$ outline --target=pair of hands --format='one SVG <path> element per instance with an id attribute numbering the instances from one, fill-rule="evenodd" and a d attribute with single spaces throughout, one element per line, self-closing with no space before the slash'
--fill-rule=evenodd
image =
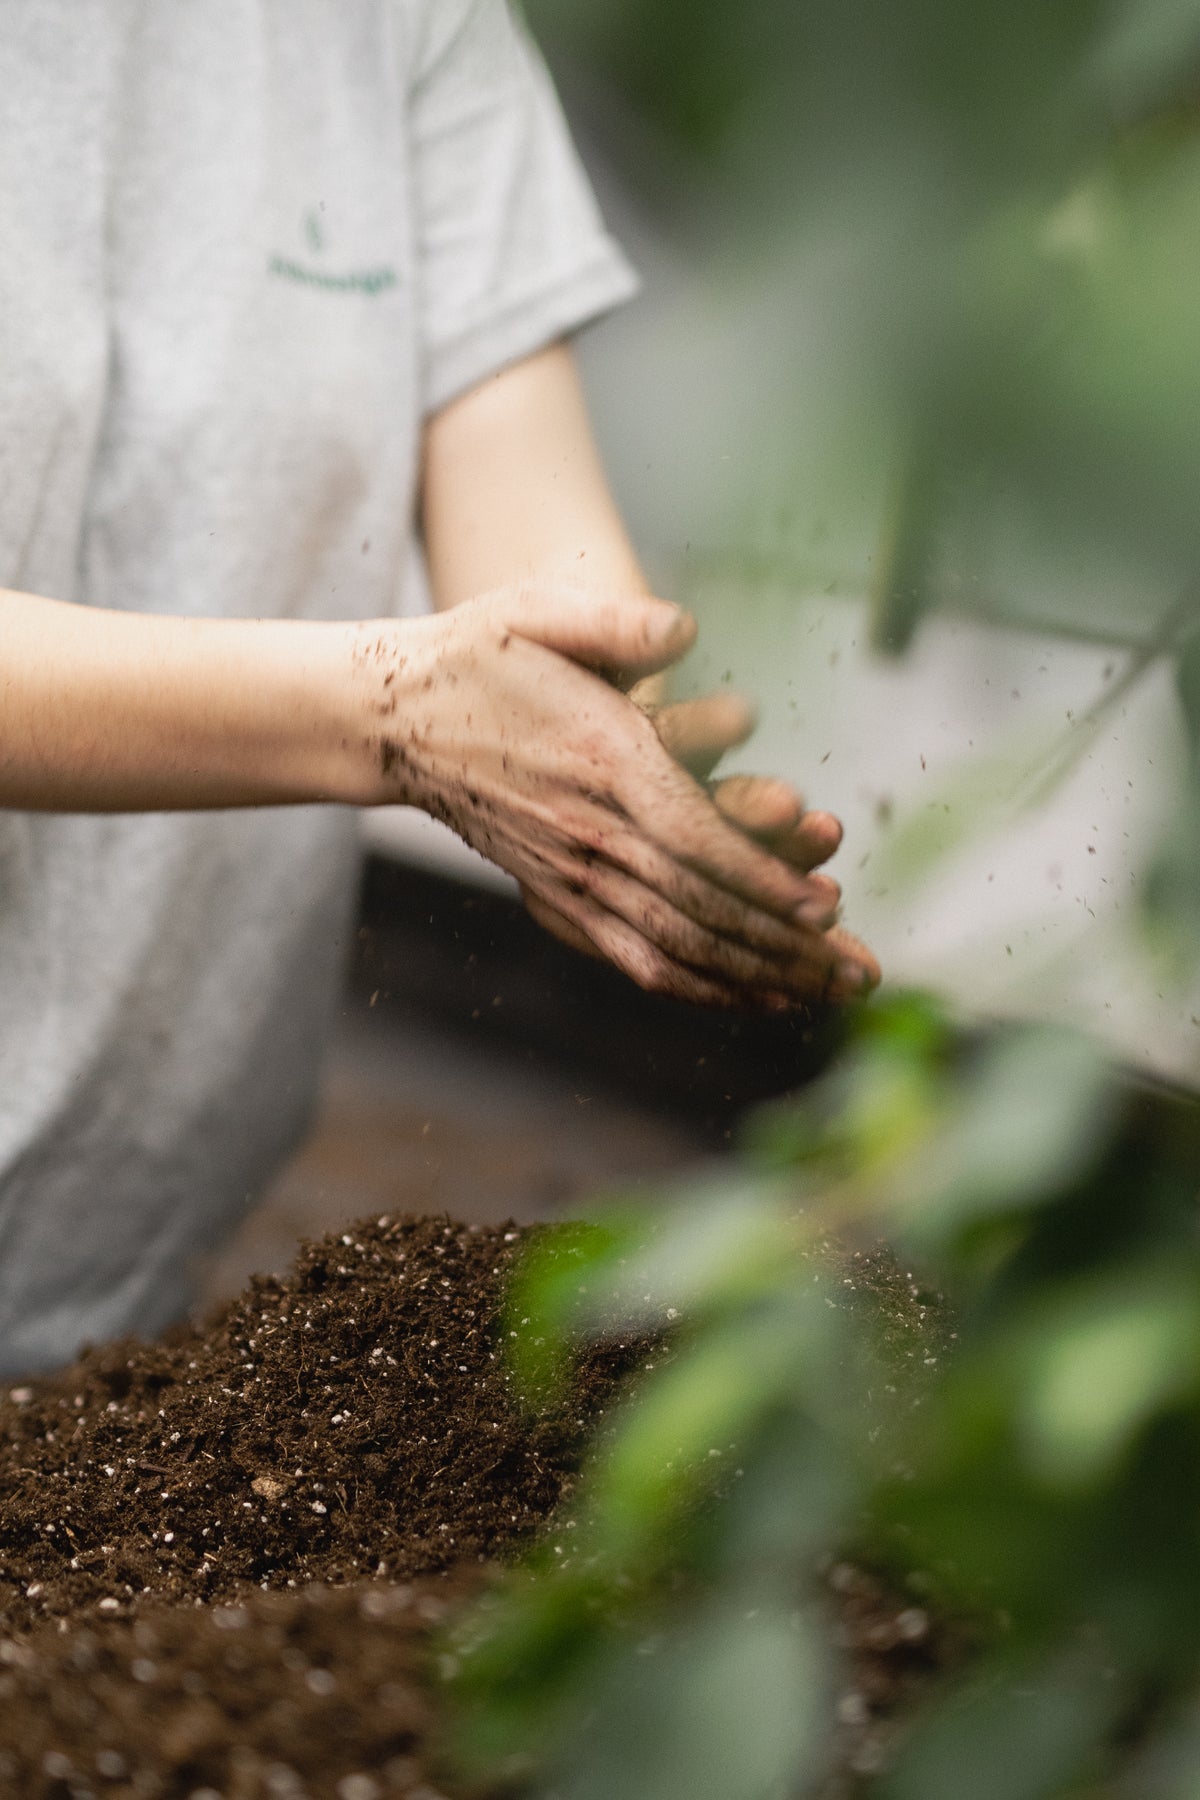
<path id="1" fill-rule="evenodd" d="M 363 639 L 357 662 L 371 686 L 381 798 L 415 804 L 448 822 L 468 842 L 517 878 L 534 919 L 575 947 L 609 959 L 643 987 L 709 1005 L 785 1010 L 813 1000 L 848 1000 L 877 984 L 880 969 L 869 951 L 834 925 L 840 890 L 819 868 L 840 843 L 841 827 L 828 813 L 808 812 L 786 783 L 746 775 L 702 786 L 721 754 L 747 736 L 752 722 L 744 704 L 727 695 L 645 711 L 621 691 L 677 661 L 695 640 L 695 621 L 667 602 L 542 583 L 478 598 L 430 619 L 406 622 L 403 639 Z"/>

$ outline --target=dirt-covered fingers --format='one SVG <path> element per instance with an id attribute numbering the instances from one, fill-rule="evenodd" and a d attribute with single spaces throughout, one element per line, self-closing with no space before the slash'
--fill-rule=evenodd
<path id="1" fill-rule="evenodd" d="M 819 993 L 810 992 L 806 997 L 778 986 L 750 989 L 738 982 L 717 980 L 649 945 L 641 933 L 618 915 L 609 913 L 581 894 L 560 899 L 558 907 L 550 904 L 525 885 L 521 889 L 526 908 L 534 921 L 572 949 L 593 958 L 610 961 L 638 984 L 694 1003 L 726 1009 L 792 1010 L 807 998 L 835 999 L 842 997 L 830 973 Z M 863 968 L 871 985 L 879 980 L 878 966 L 864 947 L 842 932 L 832 935 L 840 957 Z"/>
<path id="2" fill-rule="evenodd" d="M 777 908 L 793 925 L 817 927 L 815 941 L 836 954 L 836 973 L 831 997 L 844 998 L 876 986 L 880 978 L 879 964 L 868 950 L 850 935 L 829 930 L 829 886 L 824 877 L 799 874 L 721 817 L 701 796 L 702 810 L 696 820 L 695 836 L 691 836 L 686 825 L 672 836 L 671 844 L 676 860 L 687 859 L 695 873 L 705 876 L 712 885 L 734 893 L 750 903 L 747 919 Z M 688 781 L 680 770 L 680 781 Z"/>
<path id="3" fill-rule="evenodd" d="M 824 929 L 830 922 L 830 890 L 836 886 L 823 877 L 809 877 L 805 884 L 808 896 L 805 911 L 786 921 L 736 894 L 680 862 L 646 835 L 625 826 L 604 832 L 603 841 L 596 848 L 577 850 L 570 864 L 561 864 L 566 879 L 589 889 L 603 879 L 605 867 L 612 867 L 668 901 L 676 910 L 710 930 L 783 963 L 803 952 L 813 927 Z M 831 901 L 836 909 L 836 890 Z"/>
<path id="4" fill-rule="evenodd" d="M 808 872 L 834 854 L 843 836 L 840 824 L 829 812 L 805 810 L 803 798 L 788 782 L 772 777 L 738 773 L 709 784 L 709 790 L 720 813 L 743 832 L 758 839 L 775 854 L 795 868 Z M 739 695 L 723 693 L 663 706 L 646 705 L 662 744 L 682 767 L 698 780 L 707 780 L 724 752 L 744 742 L 754 730 L 755 714 L 751 704 Z"/>
<path id="5" fill-rule="evenodd" d="M 673 758 L 698 779 L 706 779 L 726 751 L 744 742 L 754 730 L 755 715 L 751 704 L 737 694 L 718 694 L 660 706 L 646 705 L 639 692 L 637 699 L 651 717 L 661 742 Z"/>
<path id="6" fill-rule="evenodd" d="M 607 910 L 588 896 L 570 893 L 558 896 L 554 906 L 533 896 L 526 900 L 532 915 L 566 943 L 585 939 L 593 954 L 603 957 L 643 989 L 695 1004 L 725 1009 L 788 1011 L 803 1003 L 800 996 L 780 987 L 754 988 L 723 979 L 685 963 L 648 939 L 641 930 L 619 914 Z"/>
<path id="7" fill-rule="evenodd" d="M 701 924 L 662 893 L 607 861 L 593 863 L 587 873 L 586 898 L 631 926 L 650 945 L 672 961 L 752 995 L 783 992 L 805 1001 L 826 997 L 843 1001 L 862 991 L 863 979 L 856 960 L 848 957 L 818 929 L 803 929 L 789 933 L 786 954 L 762 952 L 746 942 Z"/>
<path id="8" fill-rule="evenodd" d="M 842 833 L 839 821 L 824 811 L 806 812 L 802 797 L 789 783 L 774 777 L 738 774 L 710 784 L 710 793 L 722 814 L 744 832 L 761 839 L 776 854 L 796 868 L 808 871 L 828 859 L 840 844 Z M 752 705 L 739 694 L 719 693 L 659 707 L 638 693 L 637 698 L 651 717 L 661 742 L 676 761 L 698 780 L 706 780 L 725 752 L 744 742 L 752 733 L 756 719 Z"/>
<path id="9" fill-rule="evenodd" d="M 877 959 L 867 946 L 851 934 L 837 927 L 826 934 L 826 940 L 844 964 L 854 964 L 862 973 L 862 991 L 866 992 L 878 986 L 882 978 L 882 971 Z"/>
<path id="10" fill-rule="evenodd" d="M 575 924 L 560 911 L 544 901 L 528 886 L 521 885 L 522 899 L 528 913 L 535 923 L 575 951 L 595 959 L 602 959 L 602 954 L 583 929 Z"/>
<path id="11" fill-rule="evenodd" d="M 805 811 L 802 797 L 790 785 L 778 779 L 751 775 L 734 775 L 710 785 L 710 792 L 720 812 L 739 828 L 761 839 L 776 854 L 803 871 L 815 868 L 834 854 L 843 838 L 840 822 L 826 811 Z"/>
<path id="12" fill-rule="evenodd" d="M 469 603 L 485 608 L 502 633 L 513 634 L 593 670 L 608 671 L 624 688 L 669 666 L 689 650 L 696 636 L 695 619 L 674 604 L 643 594 L 608 594 L 579 584 L 537 581 Z"/>
<path id="13" fill-rule="evenodd" d="M 757 839 L 794 868 L 807 872 L 829 859 L 841 840 L 841 826 L 829 813 L 806 813 L 802 797 L 785 780 L 759 775 L 734 775 L 706 785 L 720 813 L 741 831 Z M 753 728 L 754 714 L 748 702 L 736 695 L 715 695 L 658 709 L 647 707 L 662 743 L 681 766 L 700 781 L 706 779 L 726 749 L 746 740 Z M 831 882 L 824 891 L 824 923 L 832 923 L 841 891 Z"/>
<path id="14" fill-rule="evenodd" d="M 725 818 L 700 787 L 677 765 L 658 772 L 654 803 L 639 806 L 636 816 L 638 826 L 678 863 L 686 865 L 718 887 L 781 919 L 809 923 L 826 910 L 827 896 L 811 878 Z"/>

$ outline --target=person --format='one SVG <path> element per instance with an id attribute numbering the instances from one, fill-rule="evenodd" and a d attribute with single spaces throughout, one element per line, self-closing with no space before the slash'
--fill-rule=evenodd
<path id="1" fill-rule="evenodd" d="M 694 777 L 748 729 L 744 709 L 725 697 L 650 714 L 623 690 L 677 660 L 695 635 L 687 615 L 650 595 L 602 475 L 566 339 L 634 286 L 582 176 L 539 56 L 502 0 L 216 0 L 184 9 L 128 0 L 5 0 L 0 45 L 1 188 L 0 594 L 0 1372 L 58 1365 L 84 1341 L 158 1330 L 187 1310 L 196 1261 L 236 1220 L 305 1126 L 356 891 L 356 808 L 397 802 L 426 808 L 515 875 L 537 920 L 649 986 L 700 1002 L 776 1006 L 859 993 L 879 977 L 871 955 L 835 927 L 837 886 L 820 872 L 840 829 L 778 782 L 742 777 L 708 790 Z M 438 612 L 398 617 L 397 598 L 418 521 Z"/>

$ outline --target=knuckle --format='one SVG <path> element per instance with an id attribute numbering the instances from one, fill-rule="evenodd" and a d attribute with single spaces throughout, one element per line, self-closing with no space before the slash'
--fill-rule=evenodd
<path id="1" fill-rule="evenodd" d="M 599 818 L 590 817 L 580 821 L 573 833 L 574 843 L 572 847 L 573 859 L 577 865 L 590 871 L 599 858 L 609 854 L 614 844 L 614 831 L 611 825 Z"/>

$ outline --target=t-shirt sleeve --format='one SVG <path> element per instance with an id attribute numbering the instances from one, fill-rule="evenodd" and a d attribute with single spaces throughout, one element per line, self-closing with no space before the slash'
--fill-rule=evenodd
<path id="1" fill-rule="evenodd" d="M 427 0 L 413 47 L 409 91 L 423 408 L 432 412 L 495 371 L 576 329 L 636 291 L 636 277 L 608 232 L 567 131 L 549 76 L 523 24 L 503 0 Z"/>

